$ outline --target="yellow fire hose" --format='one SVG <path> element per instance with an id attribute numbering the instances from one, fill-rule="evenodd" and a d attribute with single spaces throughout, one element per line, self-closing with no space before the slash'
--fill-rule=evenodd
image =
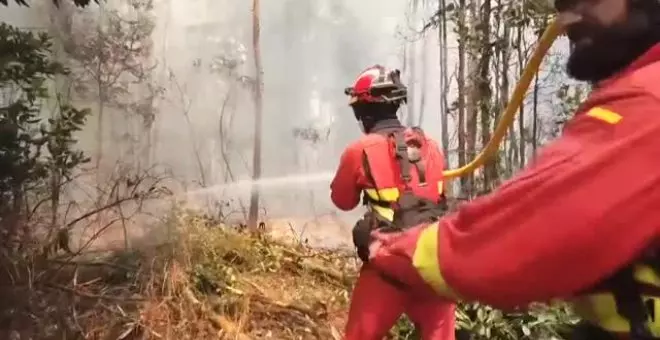
<path id="1" fill-rule="evenodd" d="M 525 68 L 514 90 L 513 94 L 504 111 L 491 138 L 483 150 L 469 163 L 459 168 L 444 171 L 444 175 L 446 179 L 459 177 L 467 175 L 473 172 L 480 167 L 498 151 L 499 146 L 511 125 L 513 124 L 515 116 L 519 109 L 524 99 L 526 93 L 539 68 L 542 61 L 552 44 L 563 31 L 564 26 L 558 18 L 548 26 L 539 40 L 538 45 Z"/>

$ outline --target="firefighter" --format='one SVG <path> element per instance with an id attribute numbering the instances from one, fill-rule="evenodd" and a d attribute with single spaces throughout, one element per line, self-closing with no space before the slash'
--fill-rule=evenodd
<path id="1" fill-rule="evenodd" d="M 457 300 L 482 302 L 504 309 L 527 305 L 531 302 L 563 299 L 572 302 L 584 320 L 573 332 L 574 339 L 660 339 L 660 279 L 657 252 L 660 233 L 660 81 L 660 2 L 656 0 L 557 0 L 555 5 L 572 46 L 567 65 L 568 74 L 575 79 L 592 83 L 593 90 L 565 126 L 561 137 L 546 146 L 532 163 L 493 192 L 467 203 L 433 223 L 421 225 L 396 234 L 375 233 L 369 256 L 369 265 L 417 290 Z"/>
<path id="2" fill-rule="evenodd" d="M 368 210 L 354 228 L 353 235 L 358 254 L 364 262 L 353 292 L 345 336 L 346 340 L 381 340 L 404 312 L 420 330 L 423 340 L 454 340 L 454 319 L 455 305 L 447 300 L 437 296 L 417 295 L 412 291 L 403 289 L 399 282 L 372 269 L 367 261 L 368 251 L 372 231 L 397 232 L 424 222 L 434 221 L 447 210 L 443 189 L 443 178 L 444 158 L 436 143 L 425 136 L 420 128 L 404 128 L 397 117 L 398 108 L 407 101 L 407 90 L 400 80 L 400 72 L 375 65 L 362 72 L 357 78 L 353 86 L 346 89 L 345 93 L 350 97 L 350 106 L 364 134 L 360 139 L 348 146 L 341 157 L 337 172 L 331 184 L 331 199 L 338 208 L 345 211 L 354 209 L 360 202 L 361 195 Z"/>

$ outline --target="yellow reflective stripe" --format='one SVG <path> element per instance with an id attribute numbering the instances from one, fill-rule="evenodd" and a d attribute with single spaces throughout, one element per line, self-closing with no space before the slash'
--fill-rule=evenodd
<path id="1" fill-rule="evenodd" d="M 652 286 L 660 287 L 660 277 L 650 266 L 644 265 L 636 265 L 635 267 L 634 276 L 637 281 L 644 284 Z"/>
<path id="2" fill-rule="evenodd" d="M 366 189 L 365 192 L 369 198 L 377 201 L 379 200 L 378 193 L 379 192 L 375 189 Z"/>
<path id="3" fill-rule="evenodd" d="M 616 332 L 625 333 L 630 331 L 630 324 L 624 317 L 617 313 L 616 303 L 614 297 L 611 293 L 601 293 L 590 295 L 573 300 L 575 310 L 582 318 L 611 332 Z M 651 266 L 640 264 L 636 264 L 634 272 L 634 277 L 637 282 L 650 286 L 660 287 L 660 277 Z M 647 323 L 654 336 L 660 337 L 660 317 Z M 660 316 L 660 311 L 657 306 L 660 304 L 660 297 L 648 295 L 643 295 L 643 301 L 654 300 L 655 315 Z"/>
<path id="4" fill-rule="evenodd" d="M 438 184 L 438 193 L 441 194 L 443 193 L 444 187 L 444 183 L 443 181 L 439 181 Z"/>
<path id="5" fill-rule="evenodd" d="M 617 124 L 622 118 L 622 116 L 615 112 L 605 109 L 601 107 L 595 107 L 588 111 L 586 115 L 600 120 L 606 122 L 610 124 Z"/>
<path id="6" fill-rule="evenodd" d="M 617 313 L 616 303 L 613 295 L 608 293 L 603 293 L 599 294 L 595 294 L 577 299 L 572 301 L 575 310 L 578 315 L 584 319 L 610 332 L 625 333 L 630 332 L 630 324 L 624 317 Z M 660 337 L 660 320 L 657 316 L 660 311 L 657 308 L 660 298 L 648 295 L 643 295 L 643 301 L 653 300 L 656 316 L 656 320 L 647 322 L 649 329 L 655 337 Z"/>
<path id="7" fill-rule="evenodd" d="M 396 202 L 399 196 L 399 192 L 398 188 L 385 188 L 380 190 L 372 189 L 364 189 L 369 198 L 375 201 L 388 203 L 391 202 Z M 390 208 L 385 207 L 370 203 L 369 206 L 378 214 L 382 217 L 389 221 L 393 221 L 394 217 L 394 211 Z"/>
<path id="8" fill-rule="evenodd" d="M 391 222 L 394 220 L 394 212 L 393 210 L 389 208 L 383 207 L 377 205 L 371 204 L 371 208 L 378 214 L 382 217 Z"/>
<path id="9" fill-rule="evenodd" d="M 391 202 L 395 202 L 399 196 L 399 192 L 398 188 L 385 188 L 380 190 L 372 189 L 366 189 L 365 191 L 370 198 L 377 201 Z"/>
<path id="10" fill-rule="evenodd" d="M 439 223 L 434 223 L 423 230 L 418 237 L 412 260 L 413 265 L 424 281 L 432 287 L 438 294 L 449 298 L 458 299 L 456 295 L 443 278 L 439 262 L 439 249 L 438 245 Z"/>

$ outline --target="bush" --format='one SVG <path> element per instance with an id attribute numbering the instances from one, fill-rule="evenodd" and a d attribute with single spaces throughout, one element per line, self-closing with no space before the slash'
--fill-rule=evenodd
<path id="1" fill-rule="evenodd" d="M 558 304 L 551 306 L 538 304 L 532 306 L 527 312 L 513 313 L 506 313 L 488 306 L 477 303 L 471 304 L 460 303 L 456 315 L 456 329 L 471 340 L 507 340 L 530 339 L 562 339 L 561 334 L 573 325 L 577 323 L 578 319 L 566 304 Z M 407 317 L 402 317 L 397 323 L 392 332 L 395 339 L 404 340 L 421 340 L 421 336 L 415 331 L 415 327 Z"/>

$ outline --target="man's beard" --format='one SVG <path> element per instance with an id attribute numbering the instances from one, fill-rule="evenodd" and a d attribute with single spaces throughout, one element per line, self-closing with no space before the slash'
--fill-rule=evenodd
<path id="1" fill-rule="evenodd" d="M 656 1 L 652 12 L 647 8 L 639 8 L 635 6 L 631 8 L 626 22 L 605 27 L 589 22 L 578 23 L 568 29 L 569 38 L 574 46 L 567 63 L 567 71 L 570 76 L 578 80 L 595 83 L 608 78 L 621 71 L 639 57 L 657 42 L 658 42 L 650 16 L 658 12 L 658 6 Z M 592 41 L 580 42 L 585 37 Z"/>

